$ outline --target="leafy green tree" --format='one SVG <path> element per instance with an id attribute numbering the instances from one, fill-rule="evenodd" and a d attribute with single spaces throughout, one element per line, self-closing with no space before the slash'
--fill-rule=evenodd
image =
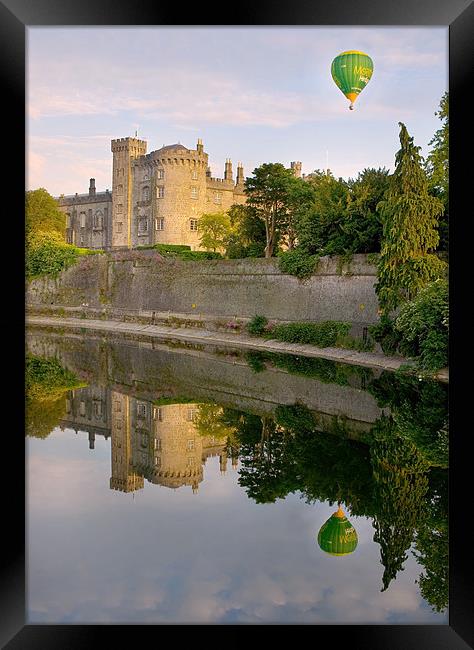
<path id="1" fill-rule="evenodd" d="M 298 214 L 296 221 L 296 230 L 299 246 L 309 255 L 319 254 L 324 255 L 338 254 L 349 250 L 341 250 L 341 239 L 345 240 L 344 223 L 349 192 L 348 184 L 342 179 L 337 179 L 330 173 L 317 170 L 308 176 L 306 181 L 313 192 L 313 200 L 311 206 Z"/>
<path id="2" fill-rule="evenodd" d="M 54 232 L 59 234 L 64 240 L 66 228 L 66 215 L 60 211 L 56 200 L 44 188 L 40 188 L 26 192 L 25 202 L 26 230 L 27 237 L 40 232 Z"/>
<path id="3" fill-rule="evenodd" d="M 355 180 L 349 180 L 349 193 L 345 219 L 343 225 L 344 236 L 341 242 L 341 248 L 356 253 L 380 252 L 383 225 L 377 207 L 384 197 L 385 193 L 388 189 L 390 180 L 389 171 L 385 168 L 366 168 L 359 174 Z"/>
<path id="4" fill-rule="evenodd" d="M 225 250 L 226 245 L 231 232 L 231 221 L 229 215 L 223 211 L 215 213 L 206 213 L 201 216 L 199 220 L 199 229 L 201 234 L 200 239 L 201 246 L 207 250 L 215 252 Z"/>
<path id="5" fill-rule="evenodd" d="M 280 163 L 265 163 L 254 169 L 252 177 L 248 177 L 245 182 L 245 191 L 248 204 L 255 209 L 258 216 L 264 221 L 266 238 L 265 257 L 271 257 L 275 254 L 278 240 L 278 234 L 285 234 L 288 227 L 288 197 L 289 187 L 295 178 L 292 170 L 286 168 Z"/>
<path id="6" fill-rule="evenodd" d="M 427 157 L 425 167 L 428 177 L 429 186 L 431 193 L 439 198 L 443 202 L 444 211 L 439 221 L 439 232 L 440 238 L 439 249 L 447 252 L 449 241 L 449 93 L 445 92 L 440 101 L 439 107 L 439 111 L 435 113 L 442 122 L 442 127 L 436 131 L 429 145 L 433 147 Z"/>
<path id="7" fill-rule="evenodd" d="M 446 266 L 434 253 L 439 241 L 437 218 L 443 213 L 443 205 L 439 198 L 429 195 L 427 177 L 422 165 L 422 159 L 419 152 L 403 123 L 399 123 L 401 148 L 396 155 L 396 169 L 390 180 L 390 185 L 385 198 L 380 204 L 379 210 L 383 223 L 383 234 L 381 250 L 378 262 L 378 278 L 376 289 L 380 306 L 383 312 L 387 313 L 395 309 L 402 303 L 413 298 L 428 283 L 442 276 Z"/>
<path id="8" fill-rule="evenodd" d="M 228 212 L 231 224 L 231 232 L 228 238 L 226 252 L 227 257 L 234 259 L 238 259 L 248 257 L 263 257 L 266 244 L 265 224 L 259 214 L 256 208 L 249 205 L 233 204 Z"/>

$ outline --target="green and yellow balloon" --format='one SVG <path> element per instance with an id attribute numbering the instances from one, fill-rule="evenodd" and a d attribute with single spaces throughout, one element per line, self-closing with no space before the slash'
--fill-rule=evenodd
<path id="1" fill-rule="evenodd" d="M 349 109 L 353 110 L 354 103 L 360 93 L 365 87 L 371 78 L 373 71 L 373 63 L 370 57 L 361 51 L 353 50 L 341 52 L 333 61 L 331 67 L 332 78 L 336 84 L 343 93 L 351 102 Z"/>
<path id="2" fill-rule="evenodd" d="M 357 546 L 358 540 L 356 531 L 345 515 L 340 505 L 337 511 L 323 524 L 318 535 L 318 544 L 322 550 L 331 555 L 338 556 L 347 555 L 353 552 Z"/>

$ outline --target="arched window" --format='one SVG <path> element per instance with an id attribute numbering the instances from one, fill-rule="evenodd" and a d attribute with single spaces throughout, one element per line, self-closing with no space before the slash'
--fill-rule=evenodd
<path id="1" fill-rule="evenodd" d="M 149 201 L 150 197 L 150 187 L 148 186 L 144 186 L 142 192 L 142 197 L 143 201 Z"/>

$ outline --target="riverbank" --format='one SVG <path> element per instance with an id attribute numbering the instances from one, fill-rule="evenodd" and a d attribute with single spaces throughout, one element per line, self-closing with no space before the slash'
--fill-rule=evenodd
<path id="1" fill-rule="evenodd" d="M 172 327 L 162 325 L 94 319 L 85 319 L 50 316 L 26 315 L 26 326 L 66 328 L 84 333 L 88 331 L 129 334 L 165 340 L 178 340 L 200 344 L 208 344 L 237 348 L 268 351 L 310 357 L 322 358 L 344 363 L 396 371 L 400 366 L 413 363 L 402 357 L 391 357 L 375 352 L 362 352 L 337 348 L 320 348 L 310 345 L 296 344 L 258 338 L 242 333 L 213 331 L 202 328 Z M 449 370 L 445 368 L 436 373 L 435 378 L 444 382 L 449 382 Z"/>

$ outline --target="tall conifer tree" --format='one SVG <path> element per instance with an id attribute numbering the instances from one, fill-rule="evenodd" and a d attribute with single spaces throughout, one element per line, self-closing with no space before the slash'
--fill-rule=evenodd
<path id="1" fill-rule="evenodd" d="M 427 283 L 442 276 L 446 265 L 433 252 L 439 243 L 439 236 L 437 230 L 438 218 L 443 212 L 443 204 L 439 199 L 430 195 L 428 189 L 428 181 L 419 152 L 420 147 L 415 146 L 404 124 L 399 122 L 401 147 L 395 157 L 396 166 L 385 200 L 378 205 L 383 224 L 383 234 L 381 250 L 378 266 L 378 279 L 376 290 L 382 311 L 387 313 L 395 309 L 402 303 L 413 298 Z"/>

